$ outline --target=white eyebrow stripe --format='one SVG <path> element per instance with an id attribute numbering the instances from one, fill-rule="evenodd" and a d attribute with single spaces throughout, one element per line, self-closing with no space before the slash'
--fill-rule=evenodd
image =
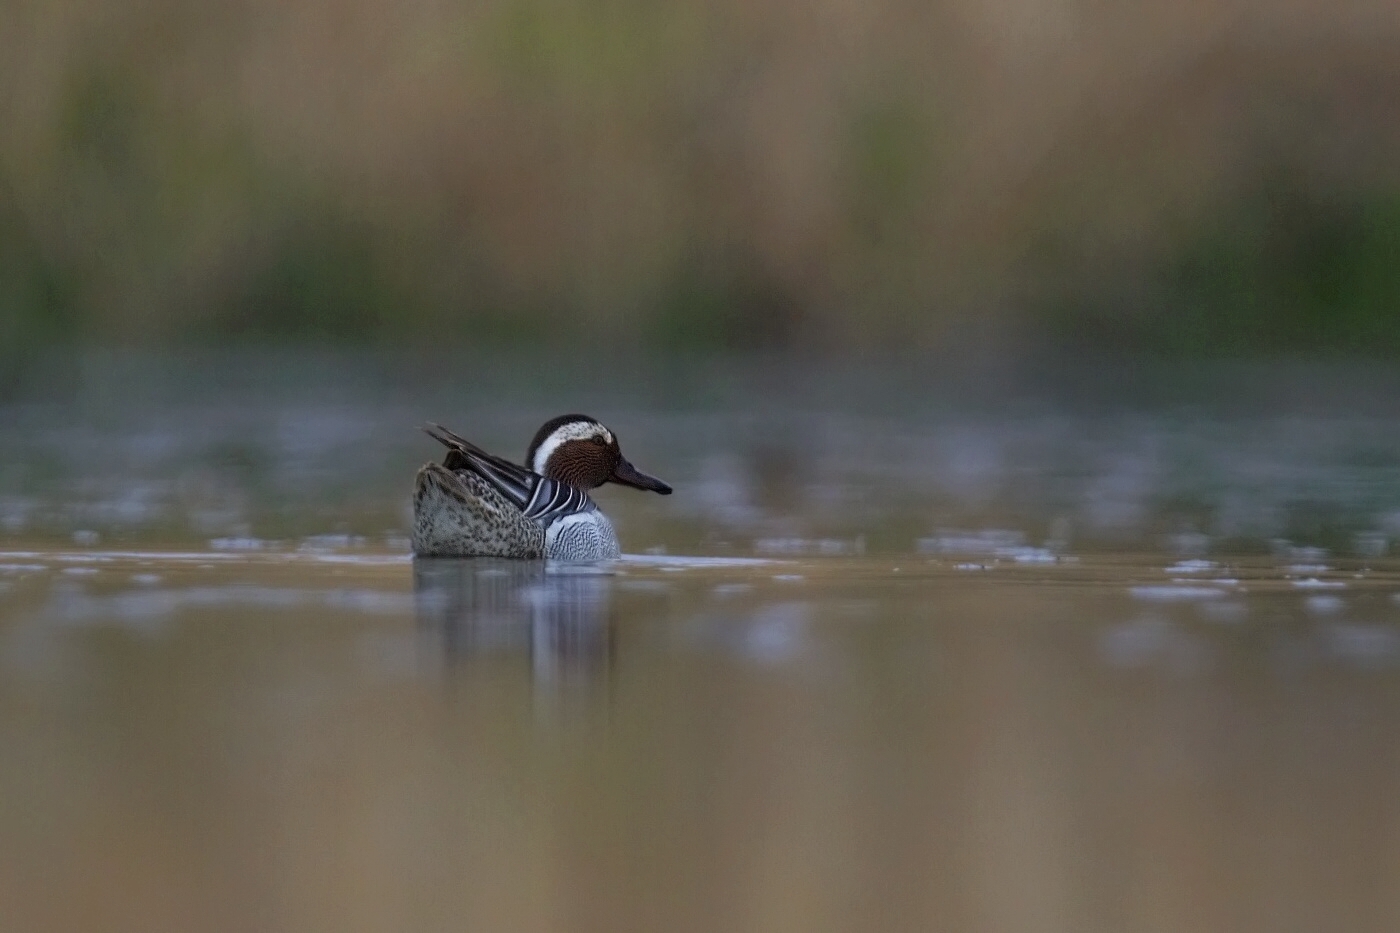
<path id="1" fill-rule="evenodd" d="M 612 443 L 613 437 L 610 431 L 598 423 L 589 421 L 573 421 L 565 424 L 554 430 L 540 445 L 537 449 L 530 467 L 535 473 L 543 475 L 549 459 L 562 444 L 575 440 L 586 440 L 601 433 L 607 443 Z"/>

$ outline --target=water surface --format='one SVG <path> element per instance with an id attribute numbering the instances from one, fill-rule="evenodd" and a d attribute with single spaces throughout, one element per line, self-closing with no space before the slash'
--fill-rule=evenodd
<path id="1" fill-rule="evenodd" d="M 142 376 L 111 362 L 82 371 L 68 392 L 16 398 L 0 415 L 0 896 L 6 928 L 82 930 L 961 931 L 1390 930 L 1400 927 L 1400 570 L 1390 543 L 1400 528 L 1400 431 L 1387 406 L 1343 399 L 1239 404 L 1239 394 L 1177 402 L 1003 396 L 997 401 L 771 390 L 750 403 L 653 381 L 646 405 L 602 392 L 580 401 L 549 385 L 507 405 L 503 391 L 343 372 L 238 377 L 211 367 L 207 386 L 172 367 Z M 602 490 L 629 556 L 611 568 L 562 568 L 518 561 L 412 561 L 404 535 L 408 476 L 434 449 L 412 426 L 440 419 L 509 454 L 545 416 L 578 407 L 605 417 L 634 461 L 676 485 L 672 498 Z"/>

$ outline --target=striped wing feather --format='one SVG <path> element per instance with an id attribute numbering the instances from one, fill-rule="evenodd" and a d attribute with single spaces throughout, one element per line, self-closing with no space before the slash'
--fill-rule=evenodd
<path id="1" fill-rule="evenodd" d="M 566 515 L 589 511 L 595 508 L 589 496 L 583 491 L 567 484 L 539 475 L 528 469 L 485 451 L 441 425 L 431 424 L 424 427 L 424 431 L 449 449 L 443 465 L 452 470 L 469 470 L 484 478 L 521 509 L 524 516 L 547 524 Z"/>

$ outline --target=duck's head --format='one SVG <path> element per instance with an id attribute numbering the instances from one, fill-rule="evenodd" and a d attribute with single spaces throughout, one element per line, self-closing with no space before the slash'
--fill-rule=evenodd
<path id="1" fill-rule="evenodd" d="M 636 469 L 622 454 L 615 435 L 596 420 L 586 415 L 570 414 L 551 419 L 541 427 L 530 444 L 526 457 L 527 464 L 534 472 L 585 490 L 611 482 L 668 495 L 673 491 L 669 485 Z"/>

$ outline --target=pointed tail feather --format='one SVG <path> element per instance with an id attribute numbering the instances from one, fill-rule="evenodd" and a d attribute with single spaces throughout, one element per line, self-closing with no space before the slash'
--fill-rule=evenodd
<path id="1" fill-rule="evenodd" d="M 431 422 L 422 426 L 423 431 L 450 449 L 459 449 L 463 452 L 494 459 L 491 455 L 454 432 L 439 424 Z"/>
<path id="2" fill-rule="evenodd" d="M 448 448 L 449 452 L 443 465 L 450 469 L 468 469 L 484 478 L 523 510 L 532 497 L 542 478 L 525 468 L 489 453 L 439 424 L 431 423 L 422 427 L 425 432 Z"/>
<path id="3" fill-rule="evenodd" d="M 449 470 L 466 469 L 484 478 L 519 507 L 525 516 L 546 523 L 568 514 L 590 511 L 596 507 L 586 492 L 558 481 L 541 476 L 526 468 L 487 452 L 439 424 L 431 423 L 422 427 L 425 432 L 448 448 L 449 452 L 443 464 Z"/>

